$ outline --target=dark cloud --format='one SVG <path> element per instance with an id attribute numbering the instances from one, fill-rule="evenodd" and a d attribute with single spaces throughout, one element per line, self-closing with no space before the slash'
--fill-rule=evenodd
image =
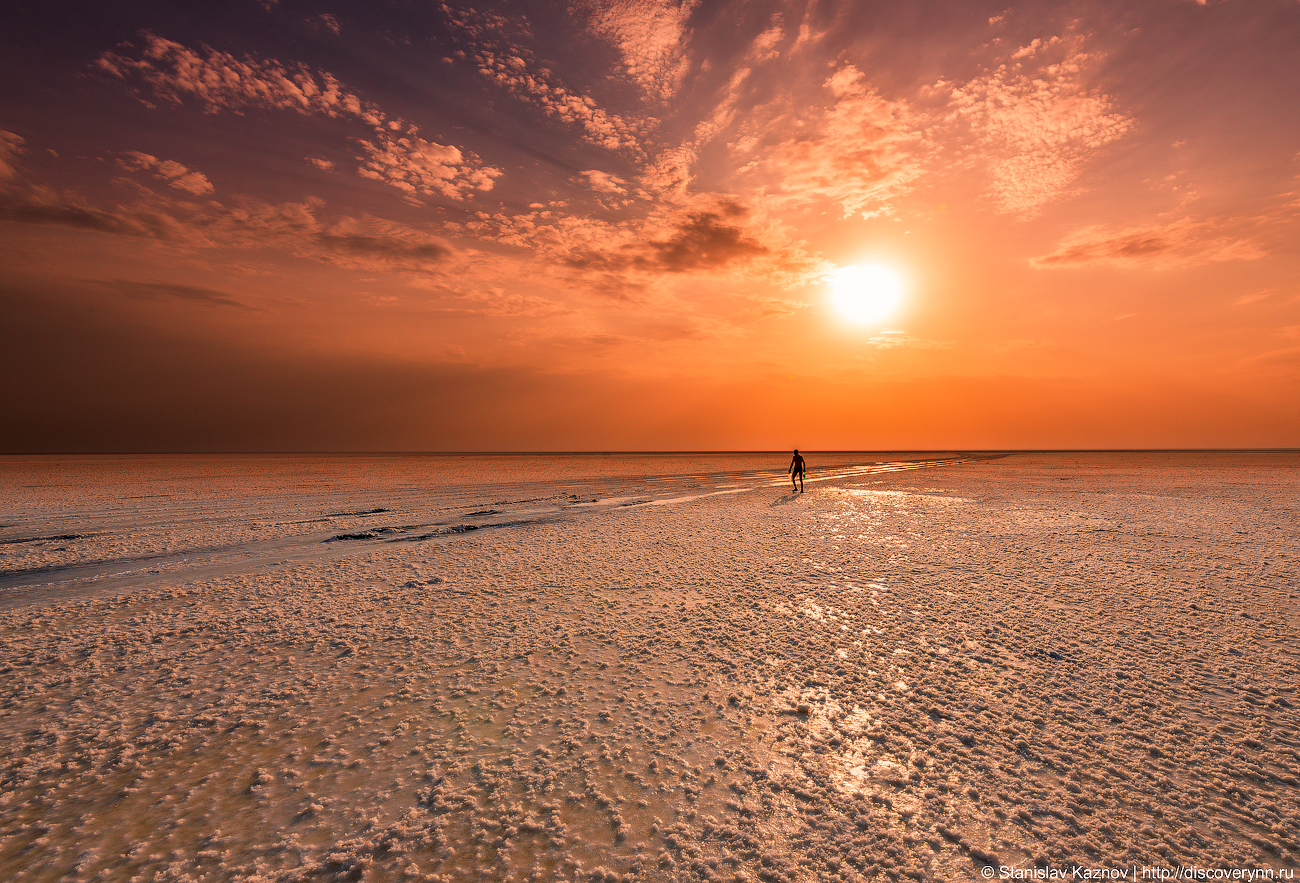
<path id="1" fill-rule="evenodd" d="M 234 205 L 179 203 L 160 197 L 156 203 L 178 213 L 177 217 L 149 203 L 103 209 L 76 202 L 58 194 L 33 188 L 23 195 L 0 193 L 0 221 L 60 227 L 114 235 L 170 241 L 196 247 L 282 248 L 297 255 L 341 266 L 374 269 L 394 268 L 422 272 L 452 256 L 453 250 L 424 232 L 388 222 L 342 217 L 327 224 L 317 216 L 320 203 L 310 200 L 300 203 L 269 204 L 247 198 L 238 199 Z"/>
<path id="2" fill-rule="evenodd" d="M 566 259 L 565 264 L 578 269 L 601 271 L 607 273 L 630 268 L 671 273 L 680 273 L 717 269 L 770 254 L 771 250 L 739 225 L 728 221 L 734 218 L 743 218 L 747 212 L 741 207 L 729 202 L 712 211 L 690 212 L 671 227 L 668 236 L 637 244 L 627 245 L 616 251 L 582 251 Z"/>
<path id="3" fill-rule="evenodd" d="M 412 242 L 392 237 L 357 234 L 321 234 L 317 240 L 327 251 L 391 261 L 395 263 L 406 263 L 423 264 L 440 261 L 453 254 L 450 249 L 436 242 Z"/>
<path id="4" fill-rule="evenodd" d="M 754 258 L 768 253 L 769 249 L 745 233 L 743 228 L 724 223 L 724 215 L 716 212 L 691 213 L 668 239 L 649 243 L 650 258 L 648 262 L 653 266 L 669 272 L 685 272 L 693 270 L 718 268 L 738 261 Z"/>
<path id="5" fill-rule="evenodd" d="M 1256 244 L 1229 231 L 1221 220 L 1211 219 L 1197 221 L 1185 218 L 1160 226 L 1113 231 L 1092 227 L 1073 233 L 1052 253 L 1031 259 L 1030 263 L 1036 267 L 1055 268 L 1094 265 L 1139 266 L 1166 268 L 1229 260 L 1253 260 L 1264 256 L 1264 251 Z"/>
<path id="6" fill-rule="evenodd" d="M 1035 263 L 1042 266 L 1064 266 L 1149 260 L 1159 255 L 1173 251 L 1178 245 L 1164 236 L 1141 234 L 1100 239 L 1096 241 L 1078 243 L 1062 248 L 1056 252 L 1036 259 Z"/>
<path id="7" fill-rule="evenodd" d="M 150 283 L 126 280 L 108 280 L 100 283 L 117 292 L 131 296 L 151 300 L 177 300 L 195 302 L 216 306 L 225 306 L 251 310 L 260 309 L 238 300 L 225 292 L 203 287 L 169 283 Z"/>
<path id="8" fill-rule="evenodd" d="M 57 198 L 41 199 L 22 198 L 9 195 L 0 195 L 0 220 L 37 225 L 54 226 L 142 238 L 173 239 L 178 225 L 175 220 L 161 213 L 144 211 L 111 211 L 71 203 Z"/>

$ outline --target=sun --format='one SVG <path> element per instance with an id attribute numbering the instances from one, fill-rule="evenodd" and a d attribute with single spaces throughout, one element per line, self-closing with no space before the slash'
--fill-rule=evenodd
<path id="1" fill-rule="evenodd" d="M 844 318 L 857 323 L 864 324 L 881 321 L 889 317 L 901 303 L 903 292 L 903 281 L 897 273 L 880 265 L 845 266 L 832 273 L 829 279 L 834 305 Z"/>

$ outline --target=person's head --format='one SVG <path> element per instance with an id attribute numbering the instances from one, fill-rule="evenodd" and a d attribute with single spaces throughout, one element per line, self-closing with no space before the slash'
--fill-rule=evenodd
<path id="1" fill-rule="evenodd" d="M 793 453 L 796 455 L 800 454 L 798 449 L 794 449 Z"/>

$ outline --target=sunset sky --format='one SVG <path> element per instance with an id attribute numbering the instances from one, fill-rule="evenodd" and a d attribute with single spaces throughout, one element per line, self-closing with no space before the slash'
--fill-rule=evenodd
<path id="1" fill-rule="evenodd" d="M 217 4 L 16 2 L 0 13 L 0 289 L 5 451 L 934 449 L 1300 446 L 1300 1 L 1031 2 L 642 2 L 314 3 L 236 0 Z M 895 274 L 903 293 L 889 316 L 856 322 L 835 307 L 833 279 L 855 265 Z"/>

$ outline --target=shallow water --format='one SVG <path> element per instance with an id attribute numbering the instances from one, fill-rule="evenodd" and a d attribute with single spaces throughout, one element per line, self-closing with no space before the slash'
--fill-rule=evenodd
<path id="1" fill-rule="evenodd" d="M 789 457 L 770 453 L 710 453 L 702 454 L 166 455 L 0 456 L 0 607 L 204 576 L 213 577 L 331 556 L 360 541 L 426 541 L 470 529 L 513 527 L 620 507 L 670 504 L 789 483 L 782 469 Z M 872 472 L 919 468 L 931 463 L 955 463 L 961 455 L 819 454 L 809 485 Z"/>

